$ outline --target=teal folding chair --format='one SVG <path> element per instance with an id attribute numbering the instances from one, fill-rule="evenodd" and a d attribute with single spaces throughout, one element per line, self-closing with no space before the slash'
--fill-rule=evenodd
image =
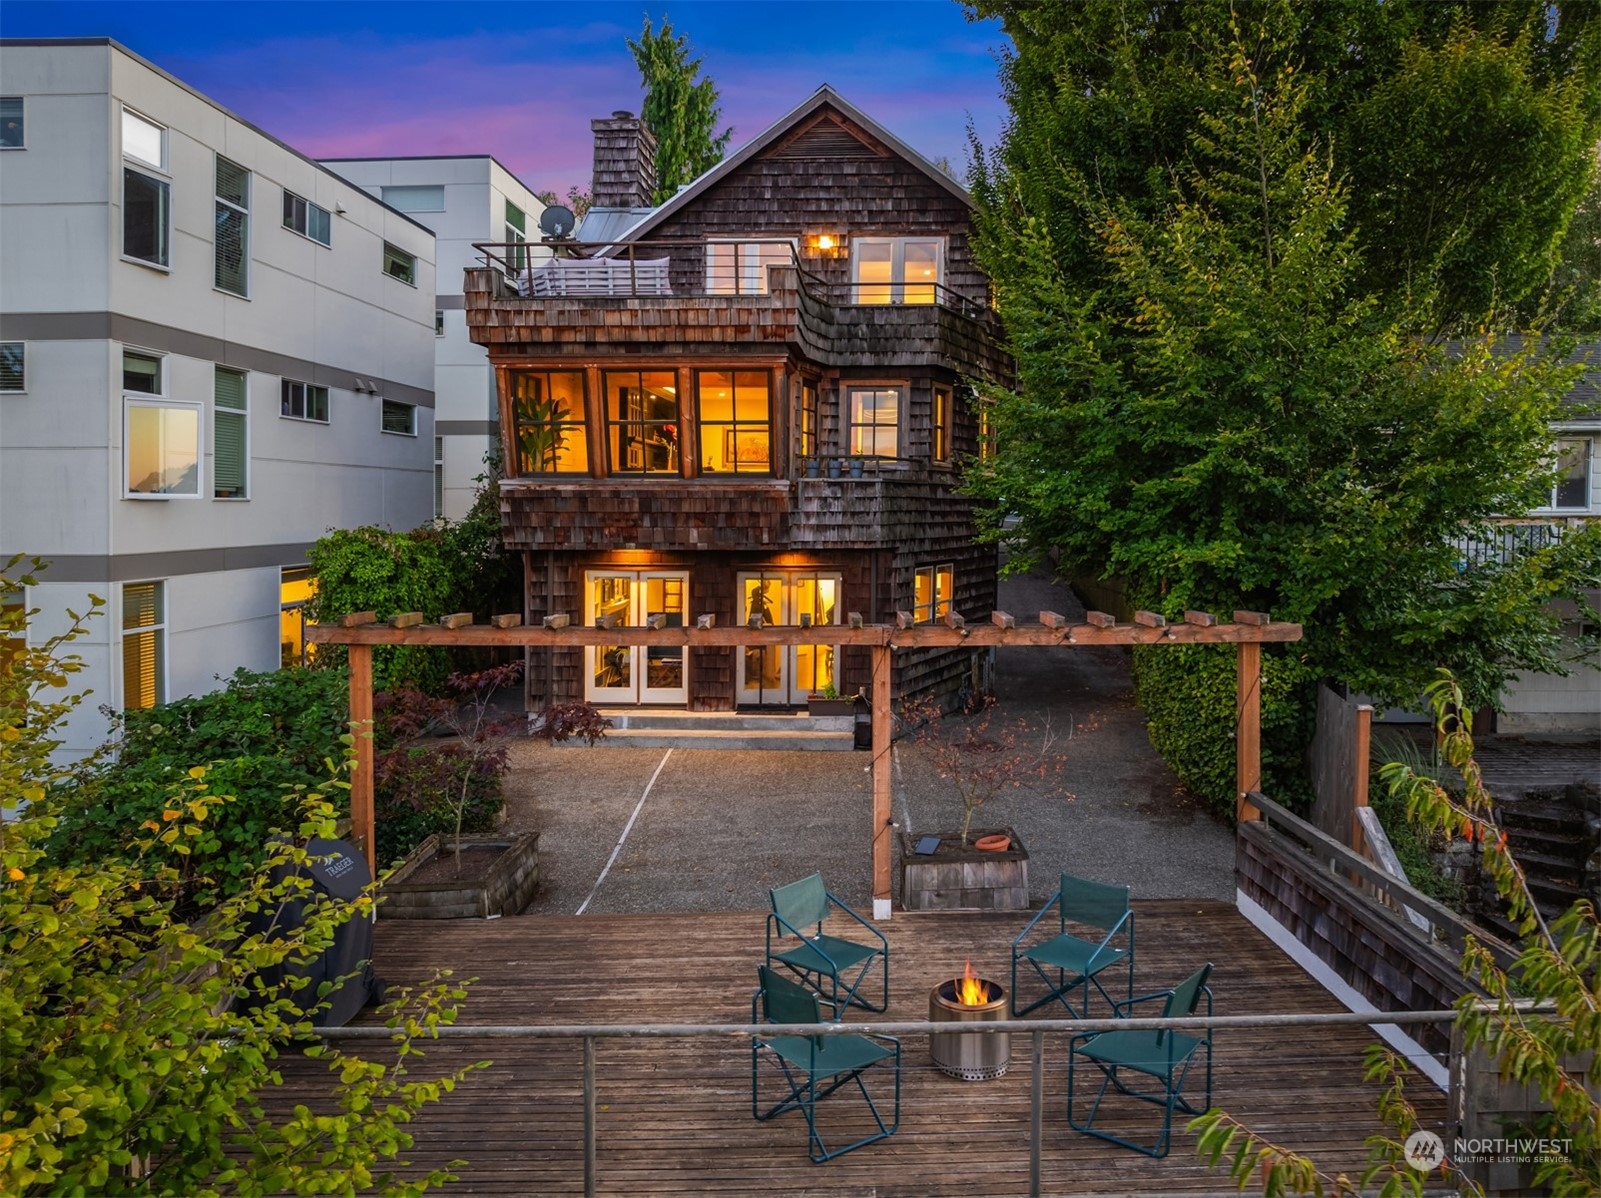
<path id="1" fill-rule="evenodd" d="M 1212 1042 L 1210 1027 L 1201 1036 L 1170 1029 L 1116 1031 L 1078 1034 L 1070 1041 L 1067 1112 L 1069 1124 L 1076 1130 L 1158 1158 L 1165 1156 L 1170 1148 L 1172 1119 L 1175 1110 L 1196 1116 L 1210 1108 L 1212 1087 Z M 1153 1145 L 1147 1146 L 1093 1127 L 1109 1085 L 1123 1095 L 1163 1108 L 1162 1127 Z M 1132 1017 L 1136 1005 L 1164 998 L 1162 1018 L 1194 1015 L 1204 994 L 1208 1018 L 1212 1013 L 1212 994 L 1206 983 L 1212 967 L 1209 963 L 1171 990 L 1144 995 L 1116 1005 L 1116 1017 Z M 1102 1073 L 1101 1085 L 1083 1123 L 1075 1119 L 1075 1074 L 1079 1061 Z M 1196 1055 L 1205 1049 L 1205 1099 L 1198 1108 L 1183 1097 L 1183 1089 Z M 1124 1076 L 1131 1073 L 1154 1079 L 1158 1088 L 1138 1090 L 1124 1083 Z"/>
<path id="2" fill-rule="evenodd" d="M 766 931 L 766 965 L 785 969 L 817 992 L 819 999 L 830 1007 L 832 1018 L 841 1019 L 844 1008 L 850 1004 L 875 1013 L 887 1010 L 889 982 L 889 951 L 886 938 L 868 922 L 826 890 L 820 872 L 804 879 L 769 891 L 773 912 L 768 916 Z M 877 943 L 865 943 L 825 933 L 822 926 L 832 907 L 843 913 L 868 932 Z M 882 992 L 877 1006 L 858 992 L 876 965 L 881 965 Z"/>
<path id="3" fill-rule="evenodd" d="M 1099 974 L 1117 964 L 1126 965 L 1125 1001 L 1133 995 L 1134 915 L 1129 905 L 1129 888 L 1085 880 L 1063 872 L 1058 890 L 1013 942 L 1011 968 L 1011 1012 L 1014 1017 L 1025 1015 L 1054 1000 L 1062 1002 L 1070 1015 L 1088 1017 L 1091 985 L 1115 1008 L 1117 1001 L 1102 985 Z M 1028 962 L 1047 989 L 1044 996 L 1020 1008 L 1019 962 Z M 1029 943 L 1042 919 L 1054 911 L 1058 919 L 1055 935 Z M 1083 986 L 1083 1010 L 1075 1010 L 1070 993 Z"/>
<path id="4" fill-rule="evenodd" d="M 798 1108 L 804 1115 L 808 1130 L 808 1156 L 818 1164 L 894 1134 L 899 1125 L 901 1089 L 901 1048 L 899 1040 L 889 1036 L 843 1035 L 778 1035 L 752 1038 L 752 1114 L 759 1122 Z M 822 1024 L 821 1001 L 816 993 L 765 966 L 758 966 L 759 984 L 752 1001 L 752 1023 Z M 828 1148 L 818 1124 L 816 1105 L 852 1083 L 860 1094 L 875 1129 L 842 1147 Z M 892 1119 L 886 1124 L 863 1076 L 878 1067 L 891 1069 L 894 1080 Z M 760 1075 L 763 1056 L 774 1063 L 786 1086 L 784 1097 L 764 1109 L 760 1095 Z M 853 1133 L 869 1124 L 863 1120 L 851 1125 Z"/>

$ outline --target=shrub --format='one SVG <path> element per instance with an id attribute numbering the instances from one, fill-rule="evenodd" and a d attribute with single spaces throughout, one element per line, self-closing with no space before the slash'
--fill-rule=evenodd
<path id="1" fill-rule="evenodd" d="M 1133 650 L 1137 700 L 1147 716 L 1151 743 L 1188 789 L 1219 813 L 1232 818 L 1236 808 L 1236 650 L 1231 646 L 1139 646 Z M 1311 798 L 1302 756 L 1315 722 L 1316 677 L 1295 655 L 1264 646 L 1262 656 L 1261 709 L 1262 778 L 1263 792 L 1292 809 L 1305 810 Z"/>

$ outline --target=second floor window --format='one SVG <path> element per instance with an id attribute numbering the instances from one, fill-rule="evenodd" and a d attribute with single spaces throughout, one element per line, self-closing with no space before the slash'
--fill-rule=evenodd
<path id="1" fill-rule="evenodd" d="M 942 464 L 950 462 L 950 445 L 952 410 L 952 393 L 948 388 L 934 387 L 932 402 L 931 456 L 933 462 Z"/>
<path id="2" fill-rule="evenodd" d="M 0 342 L 0 392 L 22 392 L 26 390 L 25 351 L 25 343 L 20 341 L 13 342 Z"/>
<path id="3" fill-rule="evenodd" d="M 590 464 L 587 436 L 584 375 L 577 371 L 513 371 L 509 378 L 516 443 L 516 470 L 519 475 L 550 473 L 589 474 Z"/>
<path id="4" fill-rule="evenodd" d="M 997 441 L 991 402 L 981 400 L 978 405 L 978 456 L 980 461 L 990 461 L 996 456 Z"/>
<path id="5" fill-rule="evenodd" d="M 329 395 L 326 387 L 285 379 L 281 383 L 281 415 L 288 418 L 323 423 L 329 423 Z"/>
<path id="6" fill-rule="evenodd" d="M 818 393 L 816 383 L 804 380 L 801 384 L 801 402 L 799 436 L 799 453 L 802 458 L 817 456 L 819 452 L 819 426 Z"/>
<path id="7" fill-rule="evenodd" d="M 165 176 L 167 130 L 129 110 L 122 111 L 123 187 L 123 256 L 156 266 L 170 266 L 170 182 Z"/>
<path id="8" fill-rule="evenodd" d="M 1550 505 L 1553 509 L 1582 510 L 1590 508 L 1591 494 L 1592 442 L 1589 438 L 1560 439 L 1557 444 L 1557 465 L 1560 475 L 1550 495 Z"/>
<path id="9" fill-rule="evenodd" d="M 242 499 L 247 497 L 248 460 L 248 377 L 245 372 L 217 366 L 214 372 L 213 451 L 213 496 L 220 499 Z"/>
<path id="10" fill-rule="evenodd" d="M 700 456 L 703 473 L 771 474 L 771 438 L 769 374 L 762 371 L 698 371 L 696 375 Z"/>
<path id="11" fill-rule="evenodd" d="M 283 196 L 283 226 L 324 246 L 331 246 L 331 215 L 327 210 L 285 189 Z"/>
<path id="12" fill-rule="evenodd" d="M 894 458 L 899 456 L 899 415 L 901 404 L 901 389 L 894 387 L 850 388 L 848 392 L 849 436 L 847 452 L 856 456 Z"/>
<path id="13" fill-rule="evenodd" d="M 528 265 L 527 252 L 522 247 L 527 243 L 526 226 L 526 215 L 521 208 L 506 200 L 504 228 L 505 239 L 508 244 L 507 262 L 513 271 L 520 271 Z"/>
<path id="14" fill-rule="evenodd" d="M 680 459 L 676 371 L 636 372 L 609 372 L 603 374 L 611 472 L 622 474 L 678 474 Z"/>
<path id="15" fill-rule="evenodd" d="M 124 350 L 123 359 L 125 494 L 127 498 L 158 499 L 200 496 L 200 453 L 201 407 L 196 403 L 166 398 L 164 360 L 154 355 Z"/>
<path id="16" fill-rule="evenodd" d="M 0 97 L 0 149 L 25 149 L 25 117 L 23 97 Z"/>

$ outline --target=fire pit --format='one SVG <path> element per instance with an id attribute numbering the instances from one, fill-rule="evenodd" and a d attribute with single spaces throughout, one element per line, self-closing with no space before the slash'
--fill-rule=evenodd
<path id="1" fill-rule="evenodd" d="M 954 1031 L 933 1033 L 930 1037 L 930 1050 L 934 1065 L 947 1075 L 969 1081 L 982 1081 L 998 1078 L 1007 1072 L 1010 1062 L 1010 1037 L 1004 1034 Z M 998 1021 L 1005 1017 L 1006 995 L 1002 985 L 975 976 L 968 962 L 962 977 L 939 984 L 930 993 L 930 1020 L 934 1022 L 973 1023 Z"/>

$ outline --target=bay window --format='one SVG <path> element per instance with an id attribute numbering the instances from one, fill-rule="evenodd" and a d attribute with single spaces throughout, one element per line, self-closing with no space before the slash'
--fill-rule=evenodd
<path id="1" fill-rule="evenodd" d="M 584 376 L 580 371 L 512 371 L 509 380 L 515 436 L 515 467 L 517 474 L 566 473 L 588 474 L 590 467 L 587 433 Z"/>
<path id="2" fill-rule="evenodd" d="M 866 388 L 854 387 L 848 389 L 848 453 L 855 456 L 893 458 L 899 457 L 899 418 L 902 390 L 898 387 L 879 386 Z"/>
<path id="3" fill-rule="evenodd" d="M 605 409 L 611 472 L 618 474 L 679 474 L 680 458 L 676 372 L 670 371 L 621 372 L 609 371 L 604 374 Z"/>

